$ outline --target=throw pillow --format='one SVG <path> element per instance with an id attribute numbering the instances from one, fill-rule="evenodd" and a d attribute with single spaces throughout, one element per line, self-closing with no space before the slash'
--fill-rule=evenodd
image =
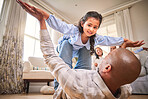
<path id="1" fill-rule="evenodd" d="M 41 87 L 40 92 L 45 95 L 53 95 L 55 91 L 54 88 L 55 87 L 44 85 L 46 86 Z"/>

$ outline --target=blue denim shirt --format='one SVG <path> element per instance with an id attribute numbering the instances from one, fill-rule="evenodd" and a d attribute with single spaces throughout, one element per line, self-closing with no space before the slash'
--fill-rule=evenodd
<path id="1" fill-rule="evenodd" d="M 54 29 L 64 34 L 64 36 L 59 39 L 59 44 L 62 43 L 63 40 L 68 39 L 69 42 L 72 46 L 73 44 L 73 50 L 78 50 L 83 47 L 86 46 L 87 49 L 90 50 L 90 44 L 88 39 L 88 42 L 85 44 L 83 44 L 81 40 L 81 34 L 78 29 L 78 27 L 72 24 L 68 24 L 64 22 L 59 19 L 58 19 L 52 15 L 50 15 L 50 17 L 46 20 L 49 26 Z M 95 40 L 95 46 L 98 45 L 110 46 L 114 46 L 121 45 L 124 41 L 125 40 L 121 37 L 115 37 L 103 36 L 96 34 L 96 36 L 94 40 Z"/>
<path id="2" fill-rule="evenodd" d="M 141 47 L 141 48 L 134 51 L 135 55 L 136 54 L 139 52 L 143 51 L 143 47 Z"/>

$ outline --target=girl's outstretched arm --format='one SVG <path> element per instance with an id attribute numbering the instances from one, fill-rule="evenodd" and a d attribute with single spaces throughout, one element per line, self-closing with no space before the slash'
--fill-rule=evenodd
<path id="1" fill-rule="evenodd" d="M 144 41 L 145 40 L 140 41 L 136 41 L 134 42 L 128 39 L 124 38 L 124 42 L 123 45 L 125 45 L 127 47 L 139 47 L 145 44 Z"/>
<path id="2" fill-rule="evenodd" d="M 17 3 L 20 4 L 21 7 L 27 12 L 39 20 L 39 21 L 44 18 L 45 20 L 48 19 L 49 15 L 49 14 L 42 10 L 30 5 L 26 3 L 21 1 L 22 0 L 16 0 Z"/>
<path id="3" fill-rule="evenodd" d="M 44 11 L 28 4 L 24 2 L 23 2 L 20 0 L 16 0 L 17 4 L 18 2 L 22 8 L 27 12 L 39 20 L 39 21 L 43 18 L 47 21 L 48 25 L 55 30 L 56 30 L 64 34 L 70 34 L 79 33 L 79 31 L 77 27 L 72 24 L 68 24 L 57 18 L 52 15 L 50 15 Z"/>

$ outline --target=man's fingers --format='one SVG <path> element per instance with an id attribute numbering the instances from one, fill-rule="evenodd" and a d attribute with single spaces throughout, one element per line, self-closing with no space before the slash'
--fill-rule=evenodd
<path id="1" fill-rule="evenodd" d="M 148 48 L 147 47 L 143 47 L 144 50 L 148 51 Z"/>

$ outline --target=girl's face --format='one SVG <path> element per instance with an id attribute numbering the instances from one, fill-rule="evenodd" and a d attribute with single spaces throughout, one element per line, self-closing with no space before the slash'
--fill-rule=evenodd
<path id="1" fill-rule="evenodd" d="M 96 53 L 98 56 L 102 56 L 103 53 L 101 49 L 100 48 L 96 48 Z"/>
<path id="2" fill-rule="evenodd" d="M 94 35 L 94 33 L 95 35 L 99 27 L 100 22 L 98 22 L 100 21 L 92 17 L 89 17 L 85 23 L 81 23 L 81 24 L 83 28 L 84 34 L 88 37 L 90 37 Z"/>

